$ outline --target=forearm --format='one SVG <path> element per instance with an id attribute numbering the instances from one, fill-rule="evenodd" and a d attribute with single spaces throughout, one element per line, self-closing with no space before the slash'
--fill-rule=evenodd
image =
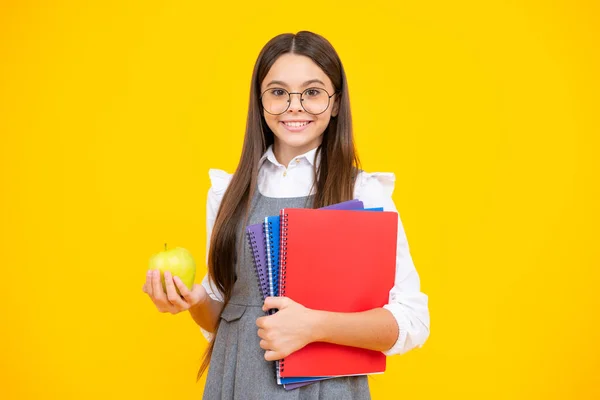
<path id="1" fill-rule="evenodd" d="M 189 309 L 190 314 L 193 320 L 201 327 L 207 331 L 212 333 L 215 331 L 215 327 L 223 307 L 223 303 L 213 299 L 209 296 L 207 296 L 207 300 Z"/>
<path id="2" fill-rule="evenodd" d="M 314 325 L 312 330 L 314 335 L 311 341 L 325 342 L 380 351 L 387 351 L 392 347 L 398 338 L 399 332 L 398 325 L 392 313 L 385 309 L 378 308 L 367 311 L 354 313 L 342 313 L 314 310 L 314 316 L 313 321 Z"/>

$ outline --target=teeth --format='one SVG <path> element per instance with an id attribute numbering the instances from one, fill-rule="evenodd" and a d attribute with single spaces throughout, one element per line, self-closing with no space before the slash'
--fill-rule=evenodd
<path id="1" fill-rule="evenodd" d="M 310 122 L 285 122 L 285 125 L 291 127 L 301 127 L 306 125 Z"/>

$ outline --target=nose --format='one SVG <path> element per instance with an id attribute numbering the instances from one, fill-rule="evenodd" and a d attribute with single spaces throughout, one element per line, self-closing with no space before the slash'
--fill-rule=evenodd
<path id="1" fill-rule="evenodd" d="M 299 93 L 294 93 L 290 94 L 290 106 L 288 110 L 289 111 L 303 111 L 303 108 L 301 102 L 301 94 Z"/>

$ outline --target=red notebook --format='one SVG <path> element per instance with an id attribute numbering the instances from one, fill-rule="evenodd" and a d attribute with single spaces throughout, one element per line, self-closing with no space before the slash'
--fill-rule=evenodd
<path id="1" fill-rule="evenodd" d="M 281 218 L 280 277 L 281 296 L 286 296 L 308 308 L 336 312 L 358 312 L 380 307 L 386 304 L 395 279 L 398 215 L 394 212 L 379 212 L 303 209 L 283 209 L 280 214 Z M 384 372 L 386 367 L 386 357 L 382 352 L 327 343 L 312 343 L 280 360 L 280 377 L 303 377 L 370 374 Z"/>

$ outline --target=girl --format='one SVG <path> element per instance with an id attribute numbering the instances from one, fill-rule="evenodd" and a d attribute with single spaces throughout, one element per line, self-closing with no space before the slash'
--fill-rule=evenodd
<path id="1" fill-rule="evenodd" d="M 391 173 L 368 173 L 361 170 L 354 146 L 348 87 L 342 63 L 332 45 L 320 35 L 304 31 L 295 34 L 282 34 L 269 41 L 259 55 L 253 72 L 249 110 L 241 159 L 234 175 L 213 168 L 209 173 L 212 185 L 208 193 L 207 207 L 208 273 L 201 284 L 189 291 L 179 278 L 165 272 L 166 292 L 161 288 L 159 271 L 149 272 L 143 290 L 149 295 L 159 311 L 173 314 L 187 310 L 210 342 L 198 377 L 208 368 L 204 399 L 369 399 L 370 395 L 367 378 L 363 376 L 329 379 L 289 391 L 276 384 L 273 363 L 315 340 L 380 351 L 387 355 L 401 354 L 423 345 L 429 334 L 428 297 L 420 291 L 420 280 L 413 264 L 404 230 L 399 220 L 395 285 L 389 294 L 389 303 L 382 308 L 356 313 L 336 313 L 312 310 L 285 297 L 270 297 L 263 302 L 256 283 L 251 256 L 244 237 L 245 226 L 261 222 L 266 215 L 278 215 L 280 208 L 320 207 L 356 198 L 364 202 L 365 207 L 383 206 L 385 211 L 397 211 L 392 198 L 395 176 Z M 279 309 L 277 313 L 267 316 L 266 309 Z"/>

